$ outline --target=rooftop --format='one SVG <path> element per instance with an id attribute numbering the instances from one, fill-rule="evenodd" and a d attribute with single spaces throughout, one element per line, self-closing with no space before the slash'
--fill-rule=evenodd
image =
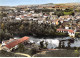
<path id="1" fill-rule="evenodd" d="M 6 45 L 6 47 L 10 49 L 11 48 L 19 44 L 20 43 L 24 42 L 24 41 L 29 39 L 29 37 L 26 37 L 25 35 L 25 37 L 18 39 Z"/>

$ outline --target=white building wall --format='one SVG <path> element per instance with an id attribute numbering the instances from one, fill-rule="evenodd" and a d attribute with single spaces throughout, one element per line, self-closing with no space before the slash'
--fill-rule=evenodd
<path id="1" fill-rule="evenodd" d="M 65 29 L 69 29 L 69 27 L 65 27 Z"/>
<path id="2" fill-rule="evenodd" d="M 1 46 L 7 45 L 3 42 L 3 41 L 2 42 Z"/>

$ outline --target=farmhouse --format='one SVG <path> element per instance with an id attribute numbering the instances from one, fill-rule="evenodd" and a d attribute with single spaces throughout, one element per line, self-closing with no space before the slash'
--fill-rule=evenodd
<path id="1" fill-rule="evenodd" d="M 13 48 L 16 49 L 18 48 L 18 44 L 22 43 L 22 42 L 30 40 L 29 39 L 29 37 L 25 37 L 27 36 L 23 37 L 19 39 L 12 39 L 4 41 L 2 41 L 1 49 L 7 51 L 8 52 L 12 51 Z"/>

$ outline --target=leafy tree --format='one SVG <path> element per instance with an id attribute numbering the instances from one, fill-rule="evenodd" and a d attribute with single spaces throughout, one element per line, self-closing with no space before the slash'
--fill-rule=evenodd
<path id="1" fill-rule="evenodd" d="M 74 12 L 64 12 L 64 15 L 73 15 L 74 17 Z"/>
<path id="2" fill-rule="evenodd" d="M 1 24 L 1 29 L 4 29 L 4 23 Z"/>
<path id="3" fill-rule="evenodd" d="M 63 11 L 68 12 L 72 12 L 74 10 L 70 9 L 66 9 Z"/>
<path id="4" fill-rule="evenodd" d="M 45 42 L 45 43 L 47 49 L 48 43 L 48 42 Z"/>
<path id="5" fill-rule="evenodd" d="M 2 28 L 0 31 L 0 43 L 4 38 L 4 32 Z"/>
<path id="6" fill-rule="evenodd" d="M 63 11 L 57 11 L 53 13 L 58 16 L 59 18 L 59 16 L 63 16 L 64 15 Z"/>
<path id="7" fill-rule="evenodd" d="M 23 30 L 24 26 L 25 25 L 21 25 L 19 29 L 22 30 Z"/>
<path id="8" fill-rule="evenodd" d="M 0 12 L 0 17 L 2 20 L 3 17 L 7 17 L 7 14 L 2 12 L 1 14 Z"/>
<path id="9" fill-rule="evenodd" d="M 80 56 L 79 55 L 79 52 L 77 47 L 75 51 L 74 49 L 74 52 L 73 52 L 76 57 Z"/>
<path id="10" fill-rule="evenodd" d="M 23 44 L 21 44 L 23 43 L 19 44 L 18 51 L 20 52 L 24 52 L 25 50 L 25 48 Z"/>
<path id="11" fill-rule="evenodd" d="M 41 41 L 40 43 L 40 47 L 43 48 L 44 48 L 44 44 L 42 43 L 45 41 Z"/>
<path id="12" fill-rule="evenodd" d="M 30 51 L 30 54 L 33 55 L 37 53 L 37 52 L 36 48 L 32 48 Z"/>

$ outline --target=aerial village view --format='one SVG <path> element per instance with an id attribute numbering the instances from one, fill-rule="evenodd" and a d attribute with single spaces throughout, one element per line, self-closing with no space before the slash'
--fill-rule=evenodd
<path id="1" fill-rule="evenodd" d="M 80 57 L 80 0 L 0 0 L 0 57 Z"/>

